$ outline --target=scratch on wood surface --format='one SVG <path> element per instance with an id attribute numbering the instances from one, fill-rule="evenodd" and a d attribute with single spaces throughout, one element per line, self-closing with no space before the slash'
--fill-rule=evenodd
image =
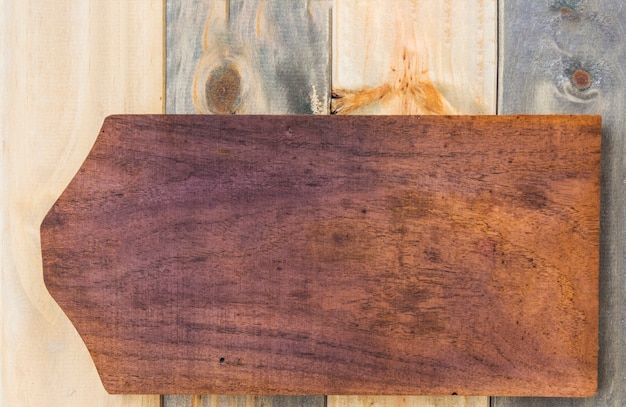
<path id="1" fill-rule="evenodd" d="M 255 22 L 255 30 L 257 38 L 261 38 L 261 25 L 262 15 L 264 7 L 264 0 L 259 0 L 259 4 L 258 4 Z"/>
<path id="2" fill-rule="evenodd" d="M 444 12 L 445 18 L 444 29 L 445 39 L 444 43 L 448 43 L 448 45 L 451 40 L 452 36 L 452 28 L 451 24 L 452 16 L 452 10 L 451 1 L 449 0 L 445 0 L 444 5 Z"/>
<path id="3" fill-rule="evenodd" d="M 484 0 L 478 0 L 478 16 L 477 29 L 478 33 L 477 38 L 477 51 L 478 55 L 477 62 L 477 72 L 476 83 L 483 83 L 485 79 L 484 74 L 485 51 L 484 32 L 485 13 Z M 482 100 L 477 103 L 482 104 Z"/>
<path id="4" fill-rule="evenodd" d="M 318 115 L 327 114 L 325 104 L 318 94 L 317 90 L 314 84 L 312 87 L 310 98 L 311 98 L 310 102 L 312 110 L 312 113 Z"/>

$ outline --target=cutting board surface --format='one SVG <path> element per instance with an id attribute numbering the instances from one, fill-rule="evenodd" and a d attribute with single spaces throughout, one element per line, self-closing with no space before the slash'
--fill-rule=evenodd
<path id="1" fill-rule="evenodd" d="M 595 393 L 597 373 L 600 153 L 601 125 L 599 116 L 131 116 L 108 117 L 90 155 L 42 223 L 41 234 L 45 283 L 86 343 L 107 390 L 112 393 L 211 394 L 451 394 L 584 396 Z"/>

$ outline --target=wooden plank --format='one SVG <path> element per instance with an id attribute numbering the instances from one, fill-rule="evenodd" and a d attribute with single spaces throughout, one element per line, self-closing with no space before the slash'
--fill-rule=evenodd
<path id="1" fill-rule="evenodd" d="M 503 394 L 590 395 L 596 388 L 600 130 L 599 116 L 420 116 L 343 116 L 114 116 L 107 120 L 88 159 L 41 225 L 45 285 L 74 323 L 89 348 L 107 389 L 112 392 L 243 394 Z"/>
<path id="2" fill-rule="evenodd" d="M 329 398 L 328 407 L 348 407 L 365 405 L 371 407 L 454 407 L 458 406 L 469 407 L 481 407 L 488 404 L 488 398 L 482 397 L 475 397 L 467 396 L 465 397 L 457 396 L 374 396 L 333 396 Z"/>
<path id="3" fill-rule="evenodd" d="M 330 83 L 330 22 L 330 0 L 297 1 L 255 0 L 213 0 L 209 1 L 167 0 L 167 113 L 174 113 L 258 113 L 306 113 L 329 114 Z M 257 401 L 268 405 L 303 404 L 303 399 L 285 397 L 245 399 L 252 404 Z M 306 402 L 321 406 L 326 402 L 322 396 Z M 177 395 L 165 398 L 166 407 L 177 402 Z M 201 401 L 212 405 L 215 397 L 205 395 Z M 243 398 L 233 398 L 229 403 L 237 405 Z M 185 402 L 185 396 L 179 396 L 181 404 Z"/>
<path id="4" fill-rule="evenodd" d="M 330 93 L 330 26 L 330 0 L 214 0 L 210 1 L 180 0 L 168 0 L 167 8 L 167 113 L 232 114 L 283 114 L 287 113 L 316 114 L 328 114 Z"/>
<path id="5" fill-rule="evenodd" d="M 113 112 L 162 113 L 162 39 L 162 5 L 160 1 L 127 2 L 123 1 L 87 2 L 76 0 L 62 0 L 51 2 L 1 0 L 0 21 L 0 135 L 2 143 L 2 183 L 0 217 L 2 224 L 0 266 L 0 333 L 1 365 L 0 404 L 4 406 L 96 406 L 159 407 L 159 396 L 110 396 L 104 390 L 88 351 L 69 321 L 47 292 L 43 282 L 39 237 L 39 225 L 45 214 L 61 193 L 89 152 L 104 117 Z"/>
<path id="6" fill-rule="evenodd" d="M 431 114 L 435 113 L 494 114 L 496 105 L 496 0 L 446 1 L 434 2 L 397 0 L 393 2 L 342 0 L 334 2 L 333 17 L 333 67 L 332 72 L 334 95 L 332 110 L 337 113 L 382 114 Z M 444 405 L 465 406 L 478 404 L 484 406 L 489 404 L 489 398 L 470 399 L 463 397 L 443 398 L 415 397 L 351 397 L 329 396 L 328 405 L 354 406 L 419 406 Z"/>
<path id="7" fill-rule="evenodd" d="M 462 1 L 451 0 L 434 2 L 407 0 L 380 2 L 365 0 L 342 0 L 333 2 L 333 56 L 332 83 L 334 94 L 333 111 L 342 114 L 350 113 L 371 114 L 438 114 L 447 113 L 470 114 L 495 114 L 496 48 L 496 2 L 480 0 Z"/>
<path id="8" fill-rule="evenodd" d="M 169 407 L 246 407 L 250 406 L 257 407 L 266 407 L 270 406 L 283 407 L 324 407 L 324 397 L 298 396 L 262 396 L 258 395 L 242 396 L 214 396 L 216 395 L 175 396 L 169 395 L 164 397 L 164 406 Z"/>
<path id="9" fill-rule="evenodd" d="M 625 40 L 626 6 L 621 2 L 591 0 L 586 1 L 529 2 L 516 0 L 501 2 L 501 52 L 500 111 L 504 113 L 590 113 L 603 115 L 602 204 L 601 226 L 600 309 L 600 352 L 599 391 L 595 398 L 578 399 L 494 398 L 494 405 L 498 407 L 519 406 L 620 406 L 626 402 L 626 282 L 624 275 L 624 144 L 626 133 L 626 76 L 623 68 L 626 64 L 626 57 L 623 46 Z"/>

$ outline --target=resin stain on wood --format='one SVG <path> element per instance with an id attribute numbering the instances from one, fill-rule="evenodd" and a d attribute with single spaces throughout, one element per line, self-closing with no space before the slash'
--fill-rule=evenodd
<path id="1" fill-rule="evenodd" d="M 89 348 L 107 389 L 116 393 L 309 394 L 505 394 L 592 395 L 596 385 L 600 123 L 599 117 L 505 117 L 405 116 L 385 117 L 253 116 L 116 116 L 108 118 L 85 164 L 46 217 L 41 227 L 45 282 L 51 293 L 70 317 Z"/>
<path id="2" fill-rule="evenodd" d="M 377 2 L 365 0 L 344 0 L 333 3 L 333 38 L 332 79 L 333 95 L 331 113 L 342 114 L 486 114 L 495 112 L 496 2 L 475 1 L 465 2 L 452 1 L 432 2 L 409 0 L 389 2 Z"/>

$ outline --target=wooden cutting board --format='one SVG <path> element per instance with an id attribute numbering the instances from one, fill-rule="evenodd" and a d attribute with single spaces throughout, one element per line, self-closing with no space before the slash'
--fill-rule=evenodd
<path id="1" fill-rule="evenodd" d="M 47 288 L 72 321 L 88 347 L 107 390 L 112 393 L 311 394 L 456 394 L 586 396 L 596 392 L 597 372 L 600 163 L 601 118 L 597 116 L 380 116 L 376 117 L 256 116 L 113 116 L 106 119 L 96 143 L 79 172 L 45 218 L 41 227 L 44 277 Z"/>

